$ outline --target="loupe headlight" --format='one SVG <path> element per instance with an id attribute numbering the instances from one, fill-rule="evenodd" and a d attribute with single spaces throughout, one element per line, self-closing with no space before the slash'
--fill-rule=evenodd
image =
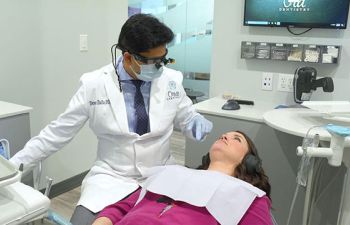
<path id="1" fill-rule="evenodd" d="M 155 63 L 155 67 L 158 69 L 162 67 L 164 65 L 170 64 L 174 64 L 175 63 L 175 59 L 171 58 L 166 59 L 165 57 L 161 62 L 159 62 Z"/>
<path id="2" fill-rule="evenodd" d="M 134 57 L 137 60 L 145 64 L 154 64 L 157 69 L 161 68 L 161 66 L 166 65 L 170 63 L 171 64 L 175 63 L 175 60 L 171 58 L 166 58 L 166 56 L 168 52 L 167 48 L 166 51 L 166 52 L 163 56 L 154 58 L 149 58 L 139 55 L 140 54 L 131 53 Z"/>

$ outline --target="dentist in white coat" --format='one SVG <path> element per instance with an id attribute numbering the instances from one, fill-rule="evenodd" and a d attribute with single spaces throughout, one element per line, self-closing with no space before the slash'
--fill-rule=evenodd
<path id="1" fill-rule="evenodd" d="M 97 156 L 95 163 L 83 181 L 81 189 L 81 197 L 71 219 L 72 224 L 76 225 L 85 224 L 92 224 L 96 214 L 105 207 L 124 198 L 136 190 L 143 179 L 142 174 L 149 167 L 174 163 L 170 154 L 169 141 L 175 124 L 186 136 L 201 141 L 212 130 L 212 123 L 196 112 L 182 85 L 183 75 L 179 72 L 164 66 L 174 60 L 166 58 L 167 50 L 165 45 L 172 41 L 174 34 L 168 27 L 150 15 L 138 14 L 129 18 L 123 26 L 117 44 L 112 47 L 113 63 L 95 71 L 83 75 L 80 80 L 80 87 L 72 98 L 65 112 L 43 129 L 38 136 L 32 138 L 25 147 L 9 160 L 18 166 L 22 163 L 27 169 L 59 150 L 72 140 L 87 121 L 98 139 Z M 119 59 L 114 58 L 116 47 L 122 51 L 122 55 Z M 139 83 L 140 89 L 135 85 Z"/>

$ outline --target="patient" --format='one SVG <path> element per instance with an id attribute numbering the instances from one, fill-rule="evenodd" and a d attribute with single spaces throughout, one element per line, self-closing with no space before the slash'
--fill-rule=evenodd
<path id="1" fill-rule="evenodd" d="M 93 225 L 131 224 L 136 225 L 180 224 L 203 225 L 231 224 L 248 225 L 272 225 L 270 210 L 271 206 L 270 195 L 270 185 L 263 169 L 256 149 L 251 139 L 240 131 L 224 133 L 211 147 L 210 151 L 202 160 L 202 165 L 195 170 L 180 166 L 166 166 L 154 175 L 148 178 L 143 187 L 134 192 L 124 199 L 103 209 L 98 216 Z"/>

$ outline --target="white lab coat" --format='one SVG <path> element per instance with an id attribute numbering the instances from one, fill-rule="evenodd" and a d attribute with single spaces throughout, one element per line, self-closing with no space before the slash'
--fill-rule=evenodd
<path id="1" fill-rule="evenodd" d="M 142 173 L 146 168 L 159 165 L 173 164 L 169 148 L 169 140 L 173 130 L 174 122 L 183 130 L 192 118 L 197 115 L 191 101 L 186 95 L 182 85 L 183 75 L 179 72 L 165 67 L 162 76 L 153 81 L 151 87 L 149 110 L 150 132 L 140 136 L 129 131 L 126 109 L 123 94 L 119 90 L 117 78 L 112 64 L 82 76 L 80 82 L 80 86 L 76 94 L 72 98 L 66 111 L 42 130 L 39 135 L 33 138 L 25 145 L 24 149 L 16 154 L 11 161 L 17 165 L 23 163 L 25 167 L 29 167 L 60 149 L 70 141 L 89 119 L 89 126 L 98 138 L 97 159 L 82 184 L 82 193 L 78 204 L 83 206 L 94 212 L 98 212 L 104 207 L 123 198 L 138 188 L 139 183 L 142 179 Z"/>

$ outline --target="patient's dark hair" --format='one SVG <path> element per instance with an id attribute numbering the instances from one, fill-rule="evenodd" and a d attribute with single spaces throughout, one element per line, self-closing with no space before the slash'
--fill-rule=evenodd
<path id="1" fill-rule="evenodd" d="M 243 135 L 246 140 L 248 144 L 248 152 L 246 156 L 249 154 L 251 154 L 257 158 L 259 162 L 257 166 L 260 167 L 253 173 L 249 173 L 245 164 L 245 157 L 242 161 L 236 168 L 235 170 L 234 177 L 243 180 L 264 191 L 269 198 L 271 199 L 270 194 L 271 190 L 271 186 L 270 185 L 269 180 L 265 172 L 261 166 L 261 160 L 259 156 L 256 148 L 252 140 L 244 133 L 240 131 L 235 131 Z M 202 157 L 202 164 L 196 169 L 200 169 L 204 170 L 208 169 L 210 162 L 210 160 L 209 153 L 208 153 Z"/>

